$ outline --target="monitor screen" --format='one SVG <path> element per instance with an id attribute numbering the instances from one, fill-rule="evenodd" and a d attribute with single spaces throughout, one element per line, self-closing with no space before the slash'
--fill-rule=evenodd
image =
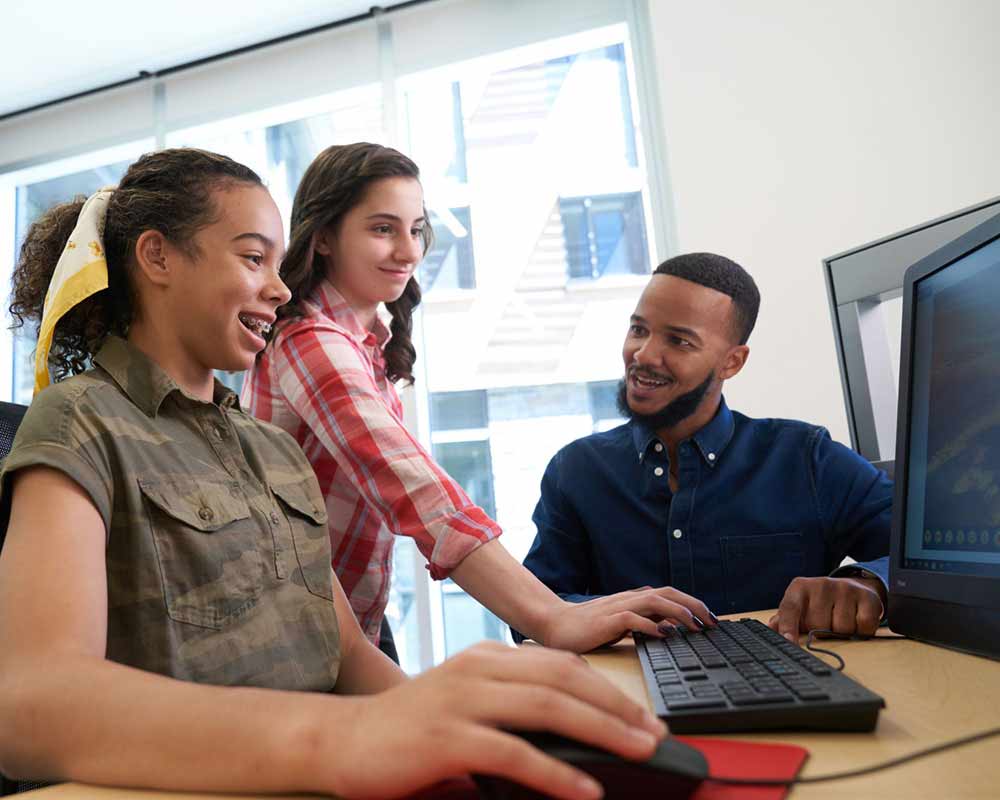
<path id="1" fill-rule="evenodd" d="M 1000 578 L 1000 313 L 1000 239 L 996 239 L 917 281 L 914 286 L 910 410 L 905 517 L 900 567 L 905 569 Z"/>

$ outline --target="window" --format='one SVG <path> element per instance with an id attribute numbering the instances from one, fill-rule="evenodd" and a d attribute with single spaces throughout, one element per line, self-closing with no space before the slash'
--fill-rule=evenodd
<path id="1" fill-rule="evenodd" d="M 426 291 L 437 289 L 471 289 L 475 287 L 475 277 L 470 208 L 433 209 L 430 214 L 434 235 L 434 244 L 419 266 L 419 278 L 422 289 Z"/>
<path id="2" fill-rule="evenodd" d="M 559 199 L 559 209 L 567 257 L 569 277 L 591 279 L 613 274 L 643 274 L 648 272 L 648 253 L 640 194 L 635 193 L 605 196 Z"/>
<path id="3" fill-rule="evenodd" d="M 650 267 L 652 243 L 663 231 L 653 222 L 637 102 L 634 55 L 625 19 L 628 6 L 611 0 L 579 5 L 558 0 L 530 5 L 530 20 L 509 20 L 521 11 L 487 0 L 466 0 L 458 6 L 425 4 L 390 11 L 375 25 L 367 21 L 168 76 L 157 85 L 164 103 L 155 115 L 144 85 L 129 96 L 139 110 L 118 115 L 136 130 L 154 130 L 167 146 L 196 146 L 223 153 L 255 169 L 267 184 L 288 228 L 293 197 L 304 170 L 319 151 L 332 144 L 364 140 L 388 143 L 415 158 L 436 240 L 418 272 L 424 295 L 415 317 L 418 382 L 406 401 L 417 410 L 414 430 L 439 462 L 504 529 L 504 542 L 515 558 L 523 558 L 535 534 L 531 519 L 542 471 L 554 452 L 571 440 L 619 423 L 614 401 L 621 372 L 620 348 L 629 314 Z M 414 673 L 480 638 L 504 638 L 506 627 L 449 581 L 432 584 L 411 540 L 399 538 L 394 553 L 394 579 L 387 612 L 404 668 Z M 47 205 L 118 181 L 127 164 L 154 144 L 152 140 L 0 175 L 0 243 L 0 252 L 11 252 L 32 217 Z M 12 396 L 22 403 L 31 399 L 31 341 L 0 344 L 0 377 L 14 376 Z M 26 120 L 19 141 L 31 142 L 39 121 Z M 238 392 L 242 374 L 218 376 Z M 119 121 L 106 136 L 132 137 Z M 46 153 L 31 153 L 40 164 Z"/>
<path id="4" fill-rule="evenodd" d="M 419 274 L 426 295 L 421 307 L 417 392 L 426 391 L 431 449 L 435 458 L 504 529 L 503 543 L 516 559 L 523 559 L 535 535 L 531 520 L 545 464 L 567 442 L 619 423 L 615 400 L 621 369 L 621 336 L 651 261 L 646 220 L 648 201 L 633 113 L 627 32 L 624 26 L 613 26 L 399 78 L 407 150 L 419 165 L 438 241 Z M 438 659 L 479 638 L 503 638 L 507 629 L 448 580 L 437 587 L 440 612 L 435 653 Z M 599 293 L 578 293 L 579 280 L 613 278 Z M 462 297 L 442 289 L 470 289 Z"/>

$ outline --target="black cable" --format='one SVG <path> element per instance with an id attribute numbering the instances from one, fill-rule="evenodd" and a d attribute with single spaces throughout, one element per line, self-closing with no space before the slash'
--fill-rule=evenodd
<path id="1" fill-rule="evenodd" d="M 812 652 L 825 654 L 836 659 L 838 663 L 837 670 L 842 672 L 845 667 L 844 659 L 836 652 L 814 646 L 814 640 L 818 637 L 858 641 L 895 640 L 903 640 L 909 637 L 896 634 L 877 636 L 864 636 L 853 634 L 846 634 L 836 633 L 831 630 L 822 629 L 809 630 L 805 649 Z"/>
<path id="2" fill-rule="evenodd" d="M 744 779 L 707 776 L 706 780 L 731 785 L 755 785 L 788 787 L 796 784 L 817 783 L 857 777 L 887 769 L 921 758 L 1000 735 L 1000 726 L 954 740 L 953 740 L 870 766 L 848 771 L 808 777 L 797 777 L 789 779 L 764 778 L 754 779 Z"/>

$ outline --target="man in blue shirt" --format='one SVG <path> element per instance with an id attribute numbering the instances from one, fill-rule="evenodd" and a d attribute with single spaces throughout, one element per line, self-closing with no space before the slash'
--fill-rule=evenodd
<path id="1" fill-rule="evenodd" d="M 853 451 L 831 440 L 825 429 L 799 421 L 749 418 L 728 408 L 722 396 L 723 382 L 741 371 L 750 353 L 746 343 L 757 317 L 760 296 L 752 278 L 735 262 L 715 254 L 697 253 L 671 258 L 656 269 L 631 318 L 623 350 L 625 373 L 619 392 L 619 408 L 629 421 L 620 427 L 577 440 L 558 452 L 546 468 L 534 517 L 538 533 L 524 564 L 562 598 L 578 601 L 647 585 L 669 586 L 700 599 L 718 614 L 779 608 L 770 625 L 790 639 L 814 628 L 870 635 L 877 627 L 885 609 L 892 496 L 892 482 Z M 839 568 L 846 555 L 862 563 Z"/>

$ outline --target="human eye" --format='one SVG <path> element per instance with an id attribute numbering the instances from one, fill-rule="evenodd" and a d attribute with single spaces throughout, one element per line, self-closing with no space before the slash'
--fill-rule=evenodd
<path id="1" fill-rule="evenodd" d="M 375 233 L 382 234 L 392 234 L 392 226 L 386 223 L 380 223 L 372 227 L 372 229 Z"/>
<path id="2" fill-rule="evenodd" d="M 264 256 L 259 253 L 248 253 L 243 256 L 246 260 L 252 263 L 257 267 L 261 266 L 263 264 Z"/>
<path id="3" fill-rule="evenodd" d="M 670 338 L 671 343 L 681 348 L 685 349 L 689 349 L 693 347 L 693 343 L 686 339 L 680 336 L 672 335 Z"/>
<path id="4" fill-rule="evenodd" d="M 411 229 L 411 236 L 415 237 L 421 237 L 424 233 L 424 226 L 417 226 Z"/>
<path id="5" fill-rule="evenodd" d="M 644 327 L 642 325 L 635 323 L 629 324 L 629 334 L 633 336 L 643 336 L 646 332 Z"/>

